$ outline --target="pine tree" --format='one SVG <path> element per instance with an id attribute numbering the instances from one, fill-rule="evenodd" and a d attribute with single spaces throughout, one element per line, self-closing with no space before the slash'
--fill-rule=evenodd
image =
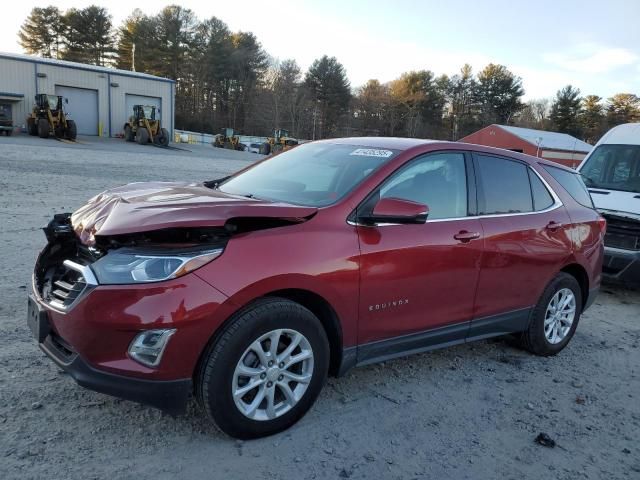
<path id="1" fill-rule="evenodd" d="M 314 114 L 316 127 L 313 133 L 318 137 L 329 136 L 335 133 L 338 119 L 347 109 L 351 99 L 350 84 L 344 68 L 335 57 L 324 56 L 319 59 L 316 59 L 310 67 L 305 76 L 304 84 L 313 103 L 312 107 Z"/>
<path id="2" fill-rule="evenodd" d="M 604 108 L 601 102 L 602 98 L 596 95 L 588 95 L 582 99 L 582 109 L 580 115 L 580 121 L 584 140 L 591 143 L 596 143 L 599 138 L 603 134 L 606 127 L 605 122 Z"/>
<path id="3" fill-rule="evenodd" d="M 580 90 L 569 85 L 558 91 L 551 108 L 550 119 L 555 130 L 563 133 L 567 133 L 576 136 L 580 136 L 581 129 L 580 124 L 581 104 L 582 100 L 580 96 Z"/>
<path id="4" fill-rule="evenodd" d="M 22 25 L 18 34 L 20 44 L 27 53 L 38 55 L 47 58 L 59 58 L 61 53 L 61 49 L 64 32 L 64 24 L 59 9 L 51 6 L 44 8 L 33 8 L 30 14 Z"/>
<path id="5" fill-rule="evenodd" d="M 489 64 L 478 75 L 477 98 L 481 105 L 483 121 L 487 124 L 492 123 L 509 124 L 515 114 L 517 114 L 524 106 L 521 100 L 524 94 L 524 90 L 522 86 L 522 80 L 511 72 L 503 65 Z"/>
<path id="6" fill-rule="evenodd" d="M 640 121 L 640 99 L 637 95 L 628 93 L 619 93 L 608 99 L 607 112 L 608 123 L 611 127 L 625 123 L 637 122 Z"/>

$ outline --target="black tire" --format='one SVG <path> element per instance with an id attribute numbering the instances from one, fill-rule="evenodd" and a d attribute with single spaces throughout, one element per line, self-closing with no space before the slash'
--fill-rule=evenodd
<path id="1" fill-rule="evenodd" d="M 168 131 L 164 128 L 161 128 L 156 138 L 158 144 L 166 148 L 169 144 L 169 135 Z"/>
<path id="2" fill-rule="evenodd" d="M 75 140 L 77 137 L 77 127 L 74 120 L 67 120 L 67 125 L 66 138 L 70 140 Z"/>
<path id="3" fill-rule="evenodd" d="M 520 345 L 525 349 L 534 354 L 542 356 L 550 356 L 555 355 L 565 348 L 573 336 L 577 327 L 582 311 L 582 292 L 579 284 L 573 276 L 567 273 L 560 272 L 547 286 L 543 292 L 531 315 L 528 328 L 519 338 Z M 575 297 L 575 316 L 570 328 L 563 340 L 558 343 L 551 343 L 545 335 L 544 326 L 547 308 L 551 300 L 557 292 L 565 288 L 570 289 Z"/>
<path id="4" fill-rule="evenodd" d="M 129 142 L 133 142 L 134 140 L 134 135 L 130 126 L 131 125 L 126 125 L 124 131 L 124 135 L 125 141 Z"/>
<path id="5" fill-rule="evenodd" d="M 312 312 L 299 304 L 285 299 L 273 297 L 259 300 L 236 313 L 222 331 L 208 347 L 203 354 L 195 382 L 196 397 L 198 401 L 219 428 L 230 436 L 242 439 L 249 439 L 271 435 L 286 429 L 302 418 L 316 400 L 326 380 L 329 364 L 329 346 L 326 334 L 320 322 Z M 261 336 L 273 330 L 282 328 L 293 329 L 306 337 L 313 353 L 314 363 L 309 384 L 299 401 L 289 411 L 271 420 L 254 420 L 246 416 L 239 410 L 234 401 L 231 387 L 235 368 L 248 346 Z"/>
<path id="6" fill-rule="evenodd" d="M 37 125 L 35 121 L 31 118 L 30 118 L 27 123 L 29 135 L 33 136 L 37 136 L 38 134 Z"/>
<path id="7" fill-rule="evenodd" d="M 37 127 L 38 136 L 45 139 L 49 137 L 49 135 L 50 129 L 48 120 L 42 118 L 38 120 Z"/>
<path id="8" fill-rule="evenodd" d="M 13 131 L 12 129 L 8 129 L 10 130 L 6 130 L 6 135 L 7 137 L 12 135 Z"/>
<path id="9" fill-rule="evenodd" d="M 261 144 L 259 149 L 259 153 L 265 155 L 269 155 L 271 152 L 271 145 L 267 142 L 265 142 Z"/>
<path id="10" fill-rule="evenodd" d="M 136 140 L 140 145 L 147 144 L 149 141 L 149 134 L 146 128 L 138 128 L 136 136 Z"/>

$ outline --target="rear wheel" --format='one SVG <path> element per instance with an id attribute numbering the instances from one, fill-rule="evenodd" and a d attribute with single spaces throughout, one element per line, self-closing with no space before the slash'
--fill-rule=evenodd
<path id="1" fill-rule="evenodd" d="M 130 126 L 128 125 L 126 125 L 124 131 L 124 137 L 127 142 L 133 142 L 134 140 L 134 135 Z"/>
<path id="2" fill-rule="evenodd" d="M 138 128 L 138 130 L 136 136 L 136 140 L 140 145 L 145 144 L 149 142 L 149 134 L 146 128 Z"/>
<path id="3" fill-rule="evenodd" d="M 75 140 L 77 136 L 77 127 L 74 120 L 67 120 L 67 125 L 66 138 L 71 140 Z"/>
<path id="4" fill-rule="evenodd" d="M 574 276 L 561 271 L 549 284 L 545 289 L 537 304 L 534 308 L 528 329 L 521 334 L 520 342 L 523 347 L 536 355 L 549 356 L 559 353 L 570 341 L 574 334 L 578 324 L 582 309 L 582 295 L 580 286 Z"/>
<path id="5" fill-rule="evenodd" d="M 316 316 L 303 306 L 284 299 L 273 298 L 261 300 L 237 313 L 217 340 L 205 352 L 196 381 L 196 393 L 198 400 L 220 429 L 232 436 L 244 439 L 261 437 L 282 431 L 297 422 L 311 407 L 319 394 L 327 376 L 329 361 L 329 346 L 325 331 Z"/>
<path id="6" fill-rule="evenodd" d="M 6 135 L 9 136 L 11 136 L 13 132 L 13 131 L 14 130 L 10 129 L 6 131 Z"/>
<path id="7" fill-rule="evenodd" d="M 49 122 L 45 119 L 39 119 L 37 124 L 37 128 L 38 136 L 41 138 L 48 138 L 49 136 Z"/>
<path id="8" fill-rule="evenodd" d="M 169 145 L 169 135 L 168 131 L 164 128 L 161 128 L 156 138 L 158 144 L 165 147 Z"/>

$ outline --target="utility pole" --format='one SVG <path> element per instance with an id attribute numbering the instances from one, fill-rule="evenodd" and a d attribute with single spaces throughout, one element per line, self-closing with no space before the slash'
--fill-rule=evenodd
<path id="1" fill-rule="evenodd" d="M 132 43 L 132 71 L 136 72 L 135 67 L 135 53 L 136 47 L 135 43 Z"/>

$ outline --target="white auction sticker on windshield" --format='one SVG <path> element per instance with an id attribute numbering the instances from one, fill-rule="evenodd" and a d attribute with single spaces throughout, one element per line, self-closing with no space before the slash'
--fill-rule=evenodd
<path id="1" fill-rule="evenodd" d="M 391 150 L 375 149 L 371 149 L 359 148 L 350 153 L 350 155 L 361 156 L 378 157 L 387 158 L 394 154 Z"/>

